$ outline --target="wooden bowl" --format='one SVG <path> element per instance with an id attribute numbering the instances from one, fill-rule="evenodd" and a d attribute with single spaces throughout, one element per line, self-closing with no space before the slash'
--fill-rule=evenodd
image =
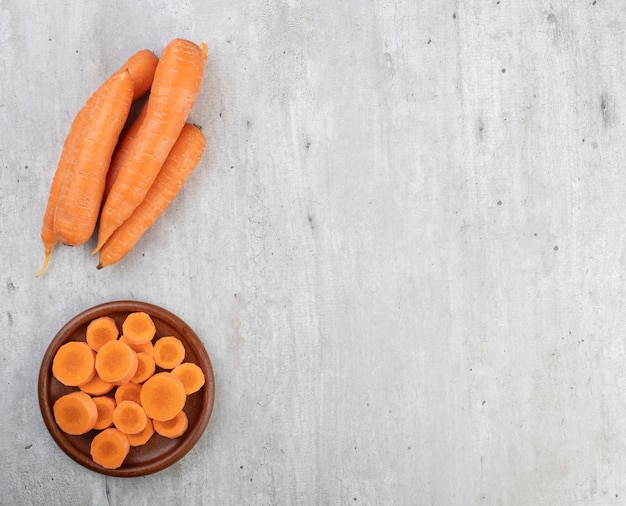
<path id="1" fill-rule="evenodd" d="M 107 475 L 121 477 L 133 477 L 146 475 L 162 470 L 176 462 L 188 453 L 199 440 L 209 421 L 213 408 L 215 389 L 213 369 L 208 355 L 200 339 L 188 325 L 177 316 L 162 308 L 148 303 L 132 301 L 113 301 L 96 306 L 77 315 L 64 325 L 52 340 L 43 358 L 38 379 L 39 403 L 44 422 L 53 438 L 59 446 L 69 457 L 90 470 Z M 52 361 L 59 347 L 70 341 L 84 341 L 86 328 L 90 321 L 101 316 L 110 316 L 117 322 L 121 333 L 121 325 L 128 313 L 142 311 L 150 315 L 154 321 L 157 330 L 155 340 L 162 336 L 173 335 L 177 337 L 183 342 L 185 349 L 185 362 L 192 362 L 201 367 L 205 376 L 205 385 L 197 392 L 188 396 L 184 408 L 189 420 L 188 430 L 178 439 L 165 438 L 155 433 L 145 445 L 131 448 L 129 453 L 121 467 L 117 469 L 106 469 L 93 462 L 90 453 L 91 442 L 97 431 L 92 431 L 84 435 L 76 436 L 65 434 L 56 424 L 53 413 L 53 404 L 61 396 L 78 389 L 74 387 L 66 387 L 52 376 Z"/>

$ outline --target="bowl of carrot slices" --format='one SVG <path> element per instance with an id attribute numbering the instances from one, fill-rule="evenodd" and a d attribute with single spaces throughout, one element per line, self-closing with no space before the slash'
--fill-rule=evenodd
<path id="1" fill-rule="evenodd" d="M 210 358 L 200 338 L 185 322 L 171 312 L 152 304 L 135 301 L 115 301 L 98 305 L 82 312 L 66 323 L 53 338 L 42 360 L 38 379 L 39 402 L 44 423 L 56 443 L 72 459 L 87 468 L 102 474 L 121 477 L 143 476 L 165 469 L 182 458 L 196 445 L 206 428 L 212 413 L 215 393 L 214 376 Z"/>

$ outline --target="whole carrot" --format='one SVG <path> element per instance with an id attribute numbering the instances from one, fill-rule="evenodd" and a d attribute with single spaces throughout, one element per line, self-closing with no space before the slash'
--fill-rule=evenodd
<path id="1" fill-rule="evenodd" d="M 98 94 L 88 119 L 84 124 L 79 145 L 75 154 L 75 159 L 69 168 L 54 211 L 53 231 L 57 240 L 63 244 L 75 246 L 85 243 L 93 234 L 101 204 L 107 172 L 113 151 L 129 113 L 134 90 L 130 74 L 126 72 L 116 73 L 103 84 L 102 92 Z"/>
<path id="2" fill-rule="evenodd" d="M 188 177 L 201 159 L 205 148 L 205 137 L 197 127 L 186 123 L 155 180 L 143 200 L 126 221 L 115 230 L 99 251 L 99 262 L 98 269 L 114 264 L 120 260 L 126 255 L 170 204 L 173 200 Z"/>
<path id="3" fill-rule="evenodd" d="M 178 137 L 192 108 L 201 85 L 207 53 L 207 48 L 204 43 L 199 46 L 192 42 L 176 38 L 165 47 L 157 66 L 148 102 L 146 115 L 139 130 L 132 150 L 125 159 L 102 209 L 100 220 L 97 245 L 93 253 L 100 249 L 109 237 L 130 215 L 143 199 L 156 177 L 167 156 Z"/>
<path id="4" fill-rule="evenodd" d="M 53 228 L 54 217 L 59 195 L 63 186 L 68 170 L 76 158 L 76 153 L 83 135 L 84 126 L 89 119 L 98 96 L 102 91 L 102 85 L 88 100 L 78 113 L 72 124 L 68 135 L 64 143 L 59 162 L 51 186 L 41 232 L 41 238 L 44 245 L 45 255 L 44 263 L 37 274 L 38 278 L 45 270 L 49 262 L 52 250 L 57 243 Z M 131 56 L 117 71 L 118 73 L 128 70 L 134 86 L 133 101 L 142 96 L 150 89 L 158 60 L 155 54 L 144 48 Z"/>

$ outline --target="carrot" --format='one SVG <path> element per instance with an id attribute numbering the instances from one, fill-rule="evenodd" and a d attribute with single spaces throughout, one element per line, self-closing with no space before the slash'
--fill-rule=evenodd
<path id="1" fill-rule="evenodd" d="M 193 125 L 186 123 L 183 128 L 180 135 L 166 159 L 154 182 L 146 194 L 144 199 L 135 209 L 127 220 L 115 230 L 101 248 L 99 258 L 99 269 L 116 263 L 126 255 L 171 203 L 179 192 L 181 188 L 202 157 L 206 143 L 205 138 L 201 131 Z"/>
<path id="2" fill-rule="evenodd" d="M 151 316 L 144 312 L 139 311 L 128 314 L 123 323 L 122 324 L 122 332 L 126 340 L 129 344 L 136 345 L 142 344 L 152 340 L 156 332 L 156 328 Z"/>
<path id="3" fill-rule="evenodd" d="M 85 243 L 91 236 L 94 231 L 100 208 L 108 169 L 112 154 L 129 112 L 133 95 L 133 85 L 129 72 L 115 74 L 105 82 L 101 93 L 97 94 L 91 113 L 82 130 L 80 143 L 76 150 L 74 163 L 70 165 L 60 192 L 54 213 L 53 230 L 56 240 L 64 244 L 76 246 Z"/>
<path id="4" fill-rule="evenodd" d="M 154 433 L 154 426 L 152 420 L 148 418 L 145 428 L 141 432 L 137 434 L 126 434 L 127 438 L 129 442 L 132 447 L 136 446 L 140 446 L 148 442 Z"/>
<path id="5" fill-rule="evenodd" d="M 146 415 L 154 420 L 158 420 L 163 421 L 172 419 L 177 413 L 183 409 L 186 399 L 183 385 L 181 381 L 169 372 L 161 372 L 154 375 L 143 384 L 141 392 L 141 402 Z"/>
<path id="6" fill-rule="evenodd" d="M 152 357 L 153 353 L 153 345 L 151 341 L 145 343 L 139 344 L 134 344 L 130 343 L 126 337 L 123 335 L 118 339 L 126 344 L 137 353 L 145 353 Z"/>
<path id="7" fill-rule="evenodd" d="M 96 405 L 90 396 L 83 392 L 75 391 L 59 398 L 53 405 L 53 412 L 55 420 L 60 429 L 64 432 L 71 435 L 81 435 L 86 433 L 93 429 L 98 417 L 98 411 Z"/>
<path id="8" fill-rule="evenodd" d="M 125 159 L 102 209 L 98 234 L 98 241 L 94 252 L 98 251 L 114 231 L 125 221 L 144 198 L 180 133 L 192 108 L 201 85 L 207 53 L 206 44 L 197 45 L 184 39 L 175 39 L 165 47 L 156 69 L 150 95 L 146 106 L 148 110 L 139 130 L 132 151 Z"/>
<path id="9" fill-rule="evenodd" d="M 182 436 L 188 427 L 188 418 L 184 411 L 181 410 L 174 418 L 164 421 L 154 420 L 153 424 L 154 426 L 154 430 L 160 435 L 167 438 L 174 439 Z"/>
<path id="10" fill-rule="evenodd" d="M 191 362 L 186 362 L 177 366 L 171 371 L 173 375 L 179 378 L 183 384 L 186 394 L 189 395 L 198 391 L 205 383 L 205 377 L 201 368 L 197 365 Z"/>
<path id="11" fill-rule="evenodd" d="M 96 435 L 92 441 L 90 449 L 90 453 L 94 462 L 107 469 L 116 469 L 120 467 L 128 454 L 130 449 L 130 444 L 125 434 L 115 428 L 107 428 Z"/>
<path id="12" fill-rule="evenodd" d="M 116 407 L 116 401 L 111 397 L 105 395 L 94 397 L 92 399 L 96 406 L 98 414 L 96 422 L 93 428 L 97 430 L 105 429 L 113 425 L 113 413 Z"/>
<path id="13" fill-rule="evenodd" d="M 78 113 L 73 121 L 68 135 L 64 143 L 58 165 L 52 182 L 42 225 L 41 238 L 44 245 L 45 256 L 43 264 L 36 277 L 42 276 L 49 262 L 52 250 L 57 243 L 53 228 L 54 216 L 61 191 L 67 174 L 70 168 L 75 162 L 81 142 L 85 125 L 90 121 L 98 95 L 104 93 L 105 87 L 103 83 L 92 95 Z M 127 70 L 133 83 L 133 100 L 142 96 L 150 89 L 158 61 L 157 57 L 148 50 L 141 50 L 127 60 L 117 73 Z"/>
<path id="14" fill-rule="evenodd" d="M 78 386 L 91 380 L 95 374 L 94 362 L 95 353 L 86 343 L 77 341 L 70 341 L 61 346 L 55 354 L 52 366 L 52 373 L 55 378 L 63 384 L 67 386 Z"/>
<path id="15" fill-rule="evenodd" d="M 79 389 L 84 392 L 92 396 L 101 396 L 106 394 L 112 390 L 116 385 L 113 383 L 107 382 L 101 379 L 97 373 L 96 373 L 92 379 L 86 383 L 79 385 Z"/>
<path id="16" fill-rule="evenodd" d="M 118 175 L 124 160 L 125 160 L 131 150 L 142 122 L 146 115 L 147 107 L 144 106 L 139 115 L 131 124 L 127 131 L 123 133 L 113 153 L 109 169 L 108 169 L 103 197 L 104 202 L 109 194 L 113 184 Z"/>
<path id="17" fill-rule="evenodd" d="M 152 355 L 142 352 L 137 353 L 138 362 L 138 366 L 135 375 L 131 380 L 132 384 L 141 384 L 154 374 L 156 366 Z"/>
<path id="18" fill-rule="evenodd" d="M 127 345 L 117 340 L 107 342 L 101 347 L 96 356 L 95 364 L 95 368 L 99 376 L 104 380 L 112 383 L 123 384 L 128 382 L 135 374 L 138 364 L 136 353 Z"/>
<path id="19" fill-rule="evenodd" d="M 156 365 L 164 369 L 172 369 L 179 365 L 183 362 L 185 355 L 185 350 L 184 346 L 180 340 L 173 336 L 164 336 L 157 340 L 154 345 L 153 357 Z"/>
<path id="20" fill-rule="evenodd" d="M 106 316 L 102 316 L 91 321 L 88 325 L 86 331 L 86 342 L 96 353 L 106 342 L 118 339 L 119 331 L 117 324 L 113 318 Z"/>
<path id="21" fill-rule="evenodd" d="M 115 393 L 115 400 L 117 404 L 118 404 L 125 400 L 129 400 L 141 404 L 140 397 L 141 385 L 130 382 L 125 384 L 118 386 Z"/>
<path id="22" fill-rule="evenodd" d="M 145 428 L 147 421 L 147 417 L 142 407 L 138 404 L 129 400 L 124 400 L 118 403 L 113 413 L 113 422 L 116 428 L 126 434 L 135 434 L 139 433 Z"/>

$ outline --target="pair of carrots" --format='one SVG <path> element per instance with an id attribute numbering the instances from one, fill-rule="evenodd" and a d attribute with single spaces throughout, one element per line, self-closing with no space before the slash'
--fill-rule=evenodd
<path id="1" fill-rule="evenodd" d="M 192 362 L 185 362 L 185 347 L 176 336 L 155 337 L 157 330 L 150 316 L 142 311 L 128 314 L 122 325 L 122 336 L 114 319 L 105 316 L 94 319 L 87 327 L 84 341 L 71 341 L 61 346 L 53 358 L 52 375 L 63 384 L 78 389 L 57 399 L 53 406 L 55 420 L 60 429 L 71 435 L 82 435 L 94 430 L 99 431 L 91 442 L 91 456 L 95 462 L 105 468 L 115 469 L 121 466 L 132 447 L 146 444 L 155 433 L 167 438 L 177 438 L 184 434 L 188 426 L 188 418 L 183 409 L 188 396 L 200 390 L 206 381 L 201 368 Z"/>
<path id="2" fill-rule="evenodd" d="M 74 120 L 64 144 L 59 162 L 51 186 L 41 232 L 45 253 L 44 263 L 37 276 L 41 275 L 47 267 L 53 247 L 59 243 L 74 246 L 82 245 L 91 238 L 99 221 L 96 247 L 93 252 L 99 252 L 99 269 L 120 261 L 169 205 L 202 157 L 206 142 L 200 128 L 186 122 L 201 86 L 208 46 L 174 38 L 164 49 L 160 60 L 150 50 L 142 50 L 133 55 L 91 95 Z M 148 99 L 141 113 L 124 134 L 132 104 L 149 91 Z"/>

